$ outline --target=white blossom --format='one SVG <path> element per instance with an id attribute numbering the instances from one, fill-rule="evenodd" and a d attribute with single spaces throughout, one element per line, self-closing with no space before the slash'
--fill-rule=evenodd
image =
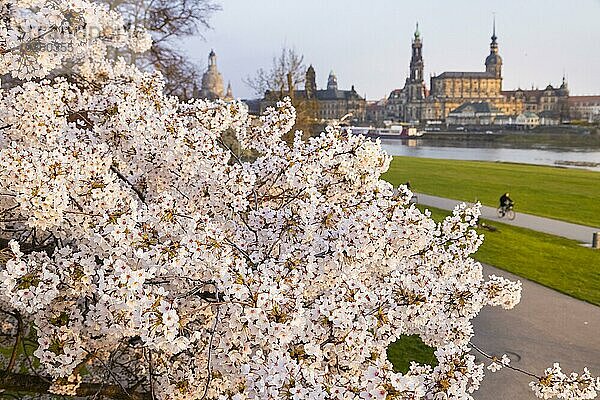
<path id="1" fill-rule="evenodd" d="M 159 74 L 140 71 L 123 60 L 107 61 L 106 52 L 128 45 L 141 52 L 151 44 L 146 32 L 126 29 L 120 16 L 88 0 L 52 1 L 38 0 L 0 1 L 3 14 L 0 30 L 9 45 L 0 55 L 0 72 L 26 80 L 23 85 L 0 92 L 0 200 L 2 239 L 10 241 L 0 258 L 0 308 L 13 314 L 18 311 L 27 327 L 35 330 L 40 371 L 53 378 L 51 393 L 72 396 L 82 384 L 105 383 L 107 378 L 142 394 L 153 393 L 157 399 L 469 399 L 483 378 L 484 364 L 476 362 L 468 346 L 474 333 L 471 320 L 486 306 L 514 307 L 520 301 L 521 283 L 494 276 L 484 279 L 481 265 L 471 257 L 484 239 L 473 230 L 480 208 L 460 205 L 440 224 L 409 203 L 409 194 L 380 179 L 391 161 L 379 143 L 329 127 L 320 135 L 304 141 L 298 133 L 291 145 L 281 139 L 294 125 L 295 111 L 288 98 L 253 121 L 243 103 L 196 100 L 183 103 L 163 94 L 164 82 Z M 531 386 L 539 397 L 594 398 L 600 384 L 585 369 L 583 375 L 563 375 L 557 365 Z M 399 336 L 415 334 L 435 349 L 436 367 L 413 363 L 406 374 L 395 372 L 385 351 Z M 74 51 L 20 53 L 32 39 L 60 28 L 63 41 Z M 223 133 L 233 131 L 239 142 L 258 153 L 255 160 L 241 161 L 224 144 Z M 1 327 L 9 333 L 19 329 L 11 314 L 0 314 Z M 66 65 L 72 68 L 70 79 L 50 77 Z M 78 24 L 97 28 L 81 37 Z M 509 366 L 504 357 L 496 365 Z"/>

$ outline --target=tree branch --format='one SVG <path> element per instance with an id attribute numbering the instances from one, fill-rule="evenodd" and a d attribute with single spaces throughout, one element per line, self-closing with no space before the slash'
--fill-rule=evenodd
<path id="1" fill-rule="evenodd" d="M 22 319 L 18 311 L 14 316 L 17 320 L 17 333 L 15 341 L 12 349 L 11 356 L 6 370 L 7 374 L 11 372 L 16 362 L 17 356 L 17 352 L 19 344 L 22 338 L 23 324 Z"/>
<path id="2" fill-rule="evenodd" d="M 113 173 L 114 172 L 117 176 L 120 179 L 128 185 L 137 195 L 144 204 L 145 204 L 145 197 L 142 192 L 138 189 L 130 182 L 128 180 L 124 175 L 113 166 L 109 167 Z"/>
<path id="3" fill-rule="evenodd" d="M 14 373 L 9 373 L 0 374 L 0 389 L 10 392 L 37 394 L 49 394 L 50 383 L 53 379 L 47 376 L 45 378 L 33 375 Z M 150 393 L 143 393 L 135 392 L 127 394 L 117 385 L 106 385 L 99 383 L 82 383 L 77 390 L 75 397 L 80 397 L 91 396 L 97 393 L 101 396 L 108 397 L 117 400 L 151 400 Z"/>

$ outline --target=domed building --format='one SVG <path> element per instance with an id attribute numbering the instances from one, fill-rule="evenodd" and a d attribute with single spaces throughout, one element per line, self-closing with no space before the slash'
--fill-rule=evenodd
<path id="1" fill-rule="evenodd" d="M 208 67 L 206 71 L 202 76 L 201 89 L 198 97 L 210 99 L 212 100 L 224 98 L 224 84 L 223 78 L 217 67 L 217 58 L 214 50 L 211 50 L 208 59 Z M 228 94 L 231 94 L 231 88 L 229 85 L 228 90 Z"/>

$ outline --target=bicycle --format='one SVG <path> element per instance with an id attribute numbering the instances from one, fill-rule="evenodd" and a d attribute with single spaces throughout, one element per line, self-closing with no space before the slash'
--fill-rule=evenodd
<path id="1" fill-rule="evenodd" d="M 501 206 L 497 208 L 497 212 L 498 218 L 502 218 L 506 216 L 506 218 L 510 220 L 514 220 L 516 216 L 516 214 L 513 208 L 513 204 L 506 206 Z"/>

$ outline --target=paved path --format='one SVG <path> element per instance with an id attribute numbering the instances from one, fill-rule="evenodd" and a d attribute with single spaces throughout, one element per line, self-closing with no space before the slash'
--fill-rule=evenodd
<path id="1" fill-rule="evenodd" d="M 516 217 L 513 221 L 503 218 L 501 219 L 497 217 L 496 208 L 486 206 L 482 206 L 481 210 L 483 218 L 508 224 L 531 229 L 542 232 L 571 239 L 591 245 L 593 233 L 600 232 L 600 228 L 589 227 L 532 215 L 517 212 Z M 415 193 L 418 199 L 418 203 L 429 206 L 447 210 L 452 210 L 456 204 L 461 203 L 463 201 L 450 199 L 418 193 Z"/>
<path id="2" fill-rule="evenodd" d="M 489 266 L 484 266 L 484 275 L 494 274 L 514 280 L 520 279 L 523 283 L 522 300 L 513 310 L 504 310 L 499 307 L 486 307 L 474 320 L 475 334 L 473 343 L 490 354 L 500 355 L 506 353 L 512 360 L 511 364 L 538 374 L 558 361 L 566 372 L 581 372 L 586 365 L 594 376 L 600 376 L 600 308 L 572 298 L 527 280 Z M 528 385 L 530 378 L 510 370 L 504 369 L 495 373 L 486 370 L 486 376 L 479 391 L 474 394 L 475 400 L 527 400 L 536 398 Z"/>
<path id="3" fill-rule="evenodd" d="M 566 372 L 581 372 L 584 367 L 588 367 L 594 376 L 600 376 L 600 307 L 577 300 L 535 283 L 490 266 L 484 265 L 485 275 L 494 274 L 506 277 L 512 280 L 521 280 L 523 287 L 521 302 L 512 310 L 504 310 L 499 307 L 487 307 L 474 320 L 475 335 L 473 343 L 487 352 L 496 355 L 508 354 L 512 360 L 511 364 L 533 373 L 540 374 L 555 362 L 559 362 Z M 600 229 L 519 213 L 513 221 L 498 218 L 494 207 L 482 206 L 482 217 L 489 220 L 510 224 L 576 240 L 583 243 L 591 243 L 592 234 Z M 475 400 L 523 400 L 536 399 L 528 384 L 532 378 L 506 369 L 493 373 L 486 369 L 486 377 L 479 391 L 474 394 Z M 417 193 L 419 204 L 450 210 L 460 201 Z"/>

